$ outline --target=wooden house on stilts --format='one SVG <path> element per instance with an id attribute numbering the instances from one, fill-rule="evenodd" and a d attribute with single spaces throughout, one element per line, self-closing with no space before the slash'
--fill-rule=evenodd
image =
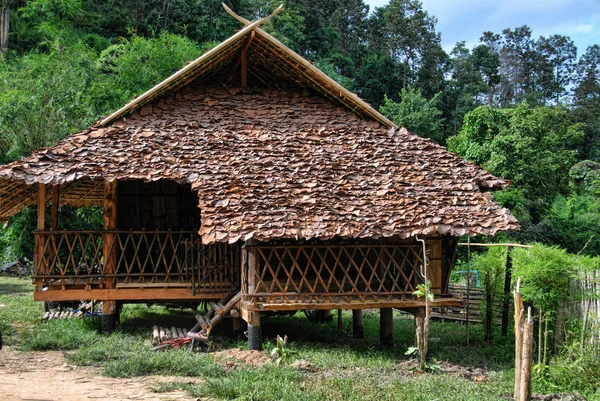
<path id="1" fill-rule="evenodd" d="M 103 301 L 103 328 L 113 329 L 117 302 L 231 300 L 249 327 L 249 347 L 259 347 L 262 311 L 381 308 L 382 339 L 391 337 L 392 307 L 422 316 L 425 301 L 412 296 L 418 284 L 430 280 L 434 306 L 453 305 L 460 301 L 447 297 L 448 284 L 458 237 L 478 234 L 493 235 L 499 231 L 517 228 L 517 222 L 509 212 L 492 201 L 486 191 L 505 187 L 507 182 L 454 155 L 442 147 L 403 130 L 260 28 L 260 21 L 250 22 L 237 17 L 246 27 L 97 124 L 27 158 L 0 167 L 0 219 L 5 219 L 36 203 L 38 211 L 33 277 L 36 301 L 93 299 Z M 95 231 L 57 230 L 61 205 L 104 207 L 104 230 Z M 49 222 L 44 218 L 47 206 L 51 209 Z"/>

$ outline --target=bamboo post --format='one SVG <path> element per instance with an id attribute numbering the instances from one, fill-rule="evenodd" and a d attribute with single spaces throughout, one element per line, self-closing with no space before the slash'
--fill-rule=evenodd
<path id="1" fill-rule="evenodd" d="M 361 309 L 354 309 L 352 310 L 353 320 L 353 337 L 361 339 L 364 338 L 363 315 L 363 310 Z"/>
<path id="2" fill-rule="evenodd" d="M 113 231 L 117 229 L 117 181 L 107 182 L 104 183 L 104 230 L 109 231 Z M 114 274 L 116 269 L 117 250 L 114 233 L 105 233 L 103 240 L 103 248 L 104 266 L 103 273 L 106 275 Z M 104 332 L 110 332 L 114 331 L 116 324 L 117 305 L 115 300 L 108 301 L 104 300 L 102 311 L 102 328 Z M 114 284 L 113 277 L 104 277 L 104 288 L 109 289 L 114 288 Z"/>
<path id="3" fill-rule="evenodd" d="M 524 322 L 522 297 L 520 293 L 520 287 L 521 279 L 519 278 L 517 282 L 516 288 L 513 294 L 514 300 L 514 320 L 515 342 L 515 376 L 514 399 L 517 400 L 519 399 L 521 380 L 522 345 L 522 331 Z"/>
<path id="4" fill-rule="evenodd" d="M 260 321 L 260 313 L 256 311 L 251 311 L 247 314 L 249 315 L 248 328 L 248 350 L 261 350 L 261 341 L 262 337 Z M 246 255 L 247 282 L 248 294 L 252 294 L 255 293 L 256 287 L 257 263 L 254 249 L 245 249 Z M 256 244 L 256 241 L 252 240 L 248 240 L 246 244 L 251 246 Z"/>
<path id="5" fill-rule="evenodd" d="M 523 326 L 523 341 L 522 352 L 520 386 L 519 401 L 529 401 L 531 398 L 531 374 L 532 368 L 533 346 L 533 322 L 531 314 L 531 307 L 529 307 L 527 320 Z"/>
<path id="6" fill-rule="evenodd" d="M 45 230 L 45 216 L 46 194 L 46 188 L 45 184 L 38 184 L 38 192 L 37 213 L 38 211 L 37 220 L 37 230 L 41 231 Z M 34 271 L 45 272 L 41 270 L 43 261 L 44 237 L 43 234 L 37 234 L 35 240 Z"/>

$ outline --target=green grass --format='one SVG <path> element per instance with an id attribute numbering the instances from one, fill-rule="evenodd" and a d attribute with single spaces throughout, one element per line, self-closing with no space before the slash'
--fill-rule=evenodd
<path id="1" fill-rule="evenodd" d="M 121 325 L 113 335 L 100 334 L 100 318 L 41 322 L 42 306 L 32 301 L 32 288 L 28 280 L 0 277 L 0 327 L 8 344 L 15 345 L 24 351 L 64 350 L 71 365 L 100 367 L 106 376 L 125 377 L 148 375 L 171 375 L 200 377 L 199 383 L 168 382 L 157 384 L 153 390 L 157 392 L 184 390 L 193 396 L 227 400 L 294 400 L 377 400 L 496 400 L 512 391 L 514 353 L 513 338 L 502 338 L 497 331 L 494 346 L 483 343 L 483 331 L 481 325 L 471 324 L 468 347 L 466 326 L 456 323 L 431 322 L 430 354 L 432 359 L 472 368 L 484 369 L 487 375 L 486 382 L 476 382 L 453 375 L 416 374 L 407 370 L 405 350 L 413 344 L 413 320 L 395 312 L 393 348 L 379 345 L 379 319 L 376 311 L 364 311 L 365 339 L 357 340 L 350 336 L 352 316 L 348 311 L 343 314 L 343 331 L 339 333 L 335 323 L 324 325 L 310 324 L 302 313 L 283 317 L 261 317 L 265 350 L 274 347 L 276 334 L 289 336 L 288 348 L 299 351 L 303 359 L 314 367 L 314 372 L 304 373 L 294 368 L 269 365 L 254 368 L 241 365 L 231 370 L 205 352 L 190 353 L 185 350 L 151 351 L 150 338 L 152 325 L 190 327 L 194 320 L 192 310 L 169 310 L 161 306 L 125 305 L 121 315 Z M 576 391 L 564 375 L 560 380 L 539 378 L 534 381 L 534 391 Z M 230 339 L 231 328 L 226 321 L 213 332 L 218 349 L 245 347 L 245 343 Z M 586 388 L 586 394 L 592 396 L 594 388 Z"/>

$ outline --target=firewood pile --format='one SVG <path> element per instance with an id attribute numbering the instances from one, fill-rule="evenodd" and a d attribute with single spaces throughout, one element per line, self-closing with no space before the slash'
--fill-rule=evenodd
<path id="1" fill-rule="evenodd" d="M 165 327 L 161 327 L 154 325 L 152 333 L 152 345 L 156 346 L 162 343 L 166 342 L 170 340 L 174 340 L 188 337 L 188 330 L 183 328 L 179 328 L 172 326 L 171 328 Z"/>
<path id="2" fill-rule="evenodd" d="M 93 314 L 94 312 L 94 304 L 91 300 L 90 302 L 82 304 L 78 309 L 66 310 L 50 311 L 46 311 L 42 319 L 47 321 L 51 320 L 68 319 L 80 319 L 86 316 L 88 313 Z"/>

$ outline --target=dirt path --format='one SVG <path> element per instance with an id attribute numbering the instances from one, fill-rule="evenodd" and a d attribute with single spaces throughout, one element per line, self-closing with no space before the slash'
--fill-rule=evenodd
<path id="1" fill-rule="evenodd" d="M 4 401 L 68 401 L 91 400 L 98 401 L 131 400 L 162 401 L 170 400 L 183 401 L 196 400 L 183 392 L 153 393 L 150 388 L 160 382 L 170 382 L 179 381 L 192 382 L 198 380 L 194 378 L 168 377 L 164 376 L 152 376 L 124 379 L 115 379 L 100 376 L 94 369 L 85 367 L 72 367 L 67 364 L 62 352 L 32 352 L 22 353 L 8 347 L 0 350 L 0 398 Z"/>

